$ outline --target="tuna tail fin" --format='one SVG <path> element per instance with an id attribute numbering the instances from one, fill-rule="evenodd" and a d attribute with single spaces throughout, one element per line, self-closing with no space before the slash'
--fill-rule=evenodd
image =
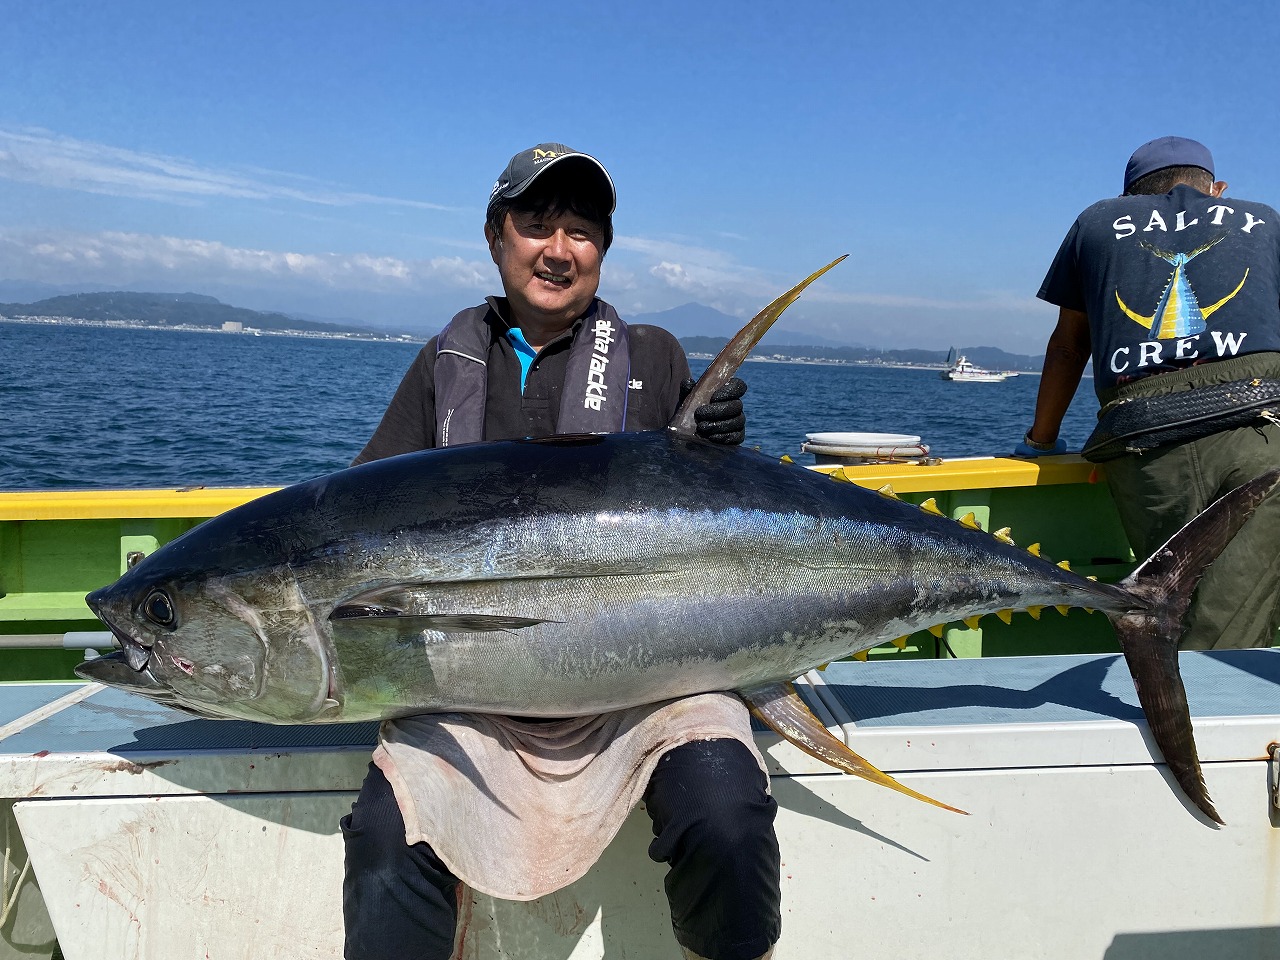
<path id="1" fill-rule="evenodd" d="M 689 395 L 683 400 L 667 427 L 678 434 L 690 437 L 695 436 L 694 409 L 711 402 L 711 396 L 735 373 L 750 351 L 787 307 L 796 300 L 807 286 L 848 256 L 844 254 L 805 279 L 776 299 L 750 321 L 726 344 L 704 372 Z"/>
<path id="2" fill-rule="evenodd" d="M 1210 819 L 1223 824 L 1208 795 L 1196 749 L 1185 689 L 1179 672 L 1178 645 L 1182 630 L 1182 619 L 1201 576 L 1260 503 L 1280 482 L 1280 468 L 1246 483 L 1218 499 L 1172 537 L 1118 586 L 1145 601 L 1146 608 L 1137 612 L 1110 615 L 1154 739 L 1171 772 L 1188 798 Z"/>
<path id="3" fill-rule="evenodd" d="M 790 681 L 763 685 L 738 692 L 754 716 L 805 753 L 846 773 L 858 776 L 911 797 L 956 813 L 967 815 L 966 811 L 953 807 L 912 790 L 867 762 L 830 733 L 801 699 Z"/>

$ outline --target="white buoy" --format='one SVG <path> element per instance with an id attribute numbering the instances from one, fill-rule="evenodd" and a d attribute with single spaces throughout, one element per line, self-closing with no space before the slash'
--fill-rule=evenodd
<path id="1" fill-rule="evenodd" d="M 806 434 L 806 440 L 801 447 L 802 452 L 814 454 L 817 464 L 885 462 L 923 459 L 928 457 L 929 447 L 916 435 L 861 432 L 818 432 Z"/>

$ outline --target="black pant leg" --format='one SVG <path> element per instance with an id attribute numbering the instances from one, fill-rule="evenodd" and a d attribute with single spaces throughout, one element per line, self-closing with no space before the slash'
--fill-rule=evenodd
<path id="1" fill-rule="evenodd" d="M 675 935 L 681 945 L 710 960 L 753 960 L 765 953 L 780 935 L 780 856 L 774 825 L 778 805 L 766 792 L 767 780 L 748 748 L 734 739 L 693 741 L 667 753 L 658 763 L 644 796 L 655 836 L 648 853 L 653 860 L 671 865 L 665 881 Z"/>
<path id="2" fill-rule="evenodd" d="M 456 879 L 426 843 L 406 844 L 403 820 L 390 785 L 381 771 L 372 763 L 351 813 L 340 821 L 345 847 L 343 902 L 345 935 L 344 956 L 347 960 L 448 960 L 452 953 L 457 916 Z"/>

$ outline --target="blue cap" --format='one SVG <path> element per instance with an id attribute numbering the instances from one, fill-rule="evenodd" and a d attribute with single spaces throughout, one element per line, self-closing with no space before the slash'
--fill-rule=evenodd
<path id="1" fill-rule="evenodd" d="M 1213 176 L 1214 170 L 1213 160 L 1210 152 L 1202 143 L 1182 137 L 1167 136 L 1155 139 L 1139 147 L 1131 156 L 1125 169 L 1123 193 L 1128 193 L 1134 184 L 1146 175 L 1169 167 L 1182 166 L 1200 167 Z"/>

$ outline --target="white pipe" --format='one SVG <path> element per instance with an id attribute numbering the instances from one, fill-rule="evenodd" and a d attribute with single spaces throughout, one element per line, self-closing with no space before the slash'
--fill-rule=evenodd
<path id="1" fill-rule="evenodd" d="M 113 647 L 117 645 L 114 635 L 109 631 L 73 631 L 62 634 L 24 634 L 0 635 L 0 649 L 57 649 L 80 650 L 103 647 Z"/>

